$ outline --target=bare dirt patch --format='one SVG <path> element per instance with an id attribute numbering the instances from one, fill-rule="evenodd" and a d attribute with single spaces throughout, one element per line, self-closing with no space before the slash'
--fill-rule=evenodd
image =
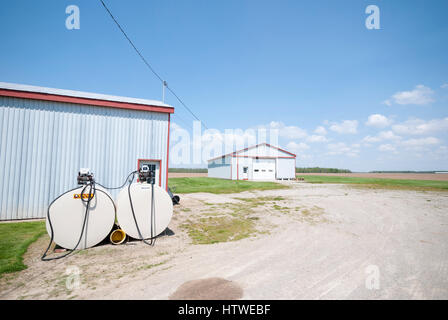
<path id="1" fill-rule="evenodd" d="M 243 295 L 243 291 L 239 285 L 234 282 L 220 278 L 213 278 L 194 280 L 189 281 L 183 284 L 170 296 L 170 300 L 235 300 L 240 299 Z"/>

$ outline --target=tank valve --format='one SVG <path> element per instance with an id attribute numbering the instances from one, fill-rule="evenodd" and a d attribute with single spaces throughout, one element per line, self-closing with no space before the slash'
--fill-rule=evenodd
<path id="1" fill-rule="evenodd" d="M 93 177 L 93 173 L 90 172 L 90 169 L 86 168 L 81 168 L 78 173 L 78 175 L 77 179 L 78 185 L 85 185 L 94 180 Z"/>
<path id="2" fill-rule="evenodd" d="M 146 182 L 150 184 L 154 184 L 155 182 L 155 165 L 147 165 L 145 164 L 140 167 L 138 172 L 139 178 L 139 182 L 143 183 Z"/>

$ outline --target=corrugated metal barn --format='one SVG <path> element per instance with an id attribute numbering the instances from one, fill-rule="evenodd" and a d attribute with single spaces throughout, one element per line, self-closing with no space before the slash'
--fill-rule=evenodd
<path id="1" fill-rule="evenodd" d="M 156 101 L 22 85 L 0 82 L 0 130 L 1 134 L 0 147 L 0 220 L 7 220 L 45 217 L 48 204 L 57 196 L 68 189 L 76 187 L 76 178 L 80 168 L 90 168 L 98 182 L 104 185 L 113 187 L 121 185 L 128 174 L 143 163 L 156 165 L 156 183 L 162 187 L 167 189 L 168 171 L 170 115 L 174 112 L 174 108 L 161 102 Z"/>
<path id="2" fill-rule="evenodd" d="M 208 160 L 208 176 L 211 177 L 238 180 L 259 180 L 294 179 L 295 175 L 296 155 L 287 151 L 266 143 L 262 143 L 248 148 L 237 151 L 215 158 Z"/>

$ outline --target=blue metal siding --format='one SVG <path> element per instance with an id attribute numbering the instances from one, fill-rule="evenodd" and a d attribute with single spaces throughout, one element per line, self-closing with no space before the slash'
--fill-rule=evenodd
<path id="1" fill-rule="evenodd" d="M 97 181 L 104 185 L 113 187 L 121 185 L 129 172 L 137 169 L 137 159 L 161 159 L 162 187 L 166 186 L 168 114 L 152 112 L 62 103 L 16 98 L 0 97 L 0 180 L 0 220 L 35 218 L 45 217 L 48 204 L 61 193 L 76 186 L 76 177 L 80 168 L 89 168 L 94 174 Z M 114 196 L 119 192 L 113 191 Z"/>

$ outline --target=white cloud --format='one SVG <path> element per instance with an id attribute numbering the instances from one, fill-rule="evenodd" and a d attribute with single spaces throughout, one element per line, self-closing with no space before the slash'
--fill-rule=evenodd
<path id="1" fill-rule="evenodd" d="M 287 144 L 287 149 L 290 150 L 297 152 L 301 152 L 310 148 L 306 143 L 301 142 L 297 143 L 292 141 Z"/>
<path id="2" fill-rule="evenodd" d="M 393 121 L 387 118 L 387 117 L 380 114 L 373 114 L 368 117 L 368 121 L 366 123 L 367 126 L 370 126 L 378 128 L 383 128 L 389 126 L 392 122 Z"/>
<path id="3" fill-rule="evenodd" d="M 443 89 L 448 88 L 448 83 L 445 83 L 441 85 L 442 90 Z"/>
<path id="4" fill-rule="evenodd" d="M 366 136 L 363 140 L 363 142 L 372 143 L 379 142 L 385 140 L 399 140 L 402 138 L 401 137 L 397 135 L 392 131 L 388 130 L 390 131 L 383 131 L 379 132 L 376 136 Z"/>
<path id="5" fill-rule="evenodd" d="M 381 141 L 381 139 L 380 138 L 376 136 L 371 136 L 369 135 L 363 138 L 363 142 L 368 143 L 375 143 Z"/>
<path id="6" fill-rule="evenodd" d="M 319 126 L 314 130 L 314 134 L 315 133 L 319 135 L 326 135 L 327 133 L 327 129 L 326 131 L 325 127 L 321 126 Z"/>
<path id="7" fill-rule="evenodd" d="M 261 125 L 256 128 L 261 128 L 269 130 L 270 129 L 277 130 L 279 137 L 285 138 L 291 140 L 295 140 L 302 139 L 312 143 L 319 142 L 326 142 L 329 140 L 324 136 L 327 132 L 323 126 L 319 126 L 313 131 L 318 134 L 308 135 L 307 131 L 297 126 L 290 125 L 286 125 L 282 122 L 278 121 L 272 121 L 267 125 Z"/>
<path id="8" fill-rule="evenodd" d="M 328 144 L 327 147 L 329 151 L 327 154 L 330 155 L 342 155 L 340 154 L 346 155 L 351 157 L 355 157 L 358 156 L 359 150 L 359 144 L 354 144 L 350 146 L 345 143 L 341 142 L 336 143 Z"/>
<path id="9" fill-rule="evenodd" d="M 392 131 L 388 130 L 390 131 L 381 131 L 377 136 L 383 140 L 397 140 L 401 139 L 401 137 L 397 135 Z"/>
<path id="10" fill-rule="evenodd" d="M 378 149 L 379 151 L 384 152 L 396 152 L 396 148 L 393 145 L 389 144 L 383 144 L 378 147 Z"/>
<path id="11" fill-rule="evenodd" d="M 325 136 L 319 135 L 312 135 L 308 137 L 307 136 L 307 141 L 312 143 L 315 142 L 327 142 L 328 140 Z"/>
<path id="12" fill-rule="evenodd" d="M 306 130 L 301 128 L 297 126 L 286 126 L 283 122 L 271 121 L 268 126 L 259 126 L 259 128 L 273 129 L 277 129 L 278 131 L 279 137 L 283 137 L 289 139 L 299 139 L 304 138 L 308 135 L 307 134 Z"/>
<path id="13" fill-rule="evenodd" d="M 334 123 L 330 126 L 330 130 L 334 131 L 340 134 L 356 134 L 357 132 L 358 121 L 356 120 L 345 120 L 339 123 Z"/>
<path id="14" fill-rule="evenodd" d="M 413 90 L 409 91 L 403 91 L 395 93 L 390 99 L 384 101 L 383 103 L 389 106 L 393 103 L 403 105 L 407 105 L 411 104 L 416 105 L 426 105 L 434 101 L 433 97 L 434 91 L 430 88 L 423 85 L 417 85 Z"/>
<path id="15" fill-rule="evenodd" d="M 402 142 L 403 147 L 404 146 L 411 147 L 421 147 L 431 145 L 439 144 L 441 141 L 438 139 L 434 137 L 428 137 L 426 138 L 410 139 Z"/>
<path id="16" fill-rule="evenodd" d="M 443 155 L 443 156 L 448 155 L 448 147 L 446 146 L 440 146 L 435 152 L 436 154 Z"/>
<path id="17" fill-rule="evenodd" d="M 396 133 L 406 135 L 419 135 L 432 134 L 438 132 L 444 132 L 448 131 L 448 117 L 440 119 L 434 119 L 427 121 L 419 119 L 411 119 L 399 124 L 393 125 L 392 128 Z"/>
<path id="18" fill-rule="evenodd" d="M 203 132 L 201 139 L 203 143 L 206 144 L 208 143 L 216 145 L 224 145 L 224 143 L 229 143 L 237 146 L 246 147 L 251 145 L 256 144 L 256 140 L 257 136 L 255 131 L 249 129 L 245 131 L 240 129 L 236 129 L 231 132 L 222 133 L 215 129 L 208 129 Z"/>
<path id="19" fill-rule="evenodd" d="M 383 104 L 388 105 L 386 106 L 391 106 L 392 104 L 392 103 L 389 99 L 384 101 L 383 100 Z"/>

